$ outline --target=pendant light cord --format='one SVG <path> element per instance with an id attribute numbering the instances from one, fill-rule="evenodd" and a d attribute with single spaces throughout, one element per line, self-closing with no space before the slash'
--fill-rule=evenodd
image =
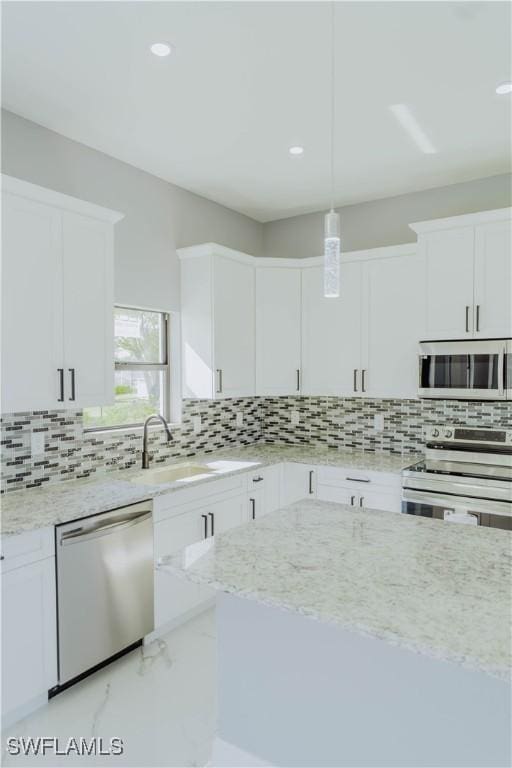
<path id="1" fill-rule="evenodd" d="M 334 210 L 334 144 L 335 122 L 335 0 L 331 0 L 331 120 L 330 143 L 331 167 L 331 210 Z"/>

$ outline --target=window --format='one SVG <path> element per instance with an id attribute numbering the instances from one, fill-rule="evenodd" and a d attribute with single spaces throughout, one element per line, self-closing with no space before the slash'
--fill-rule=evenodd
<path id="1" fill-rule="evenodd" d="M 164 313 L 120 307 L 115 307 L 114 315 L 115 404 L 111 406 L 84 408 L 84 428 L 89 430 L 142 425 L 146 418 L 153 413 L 161 413 L 168 421 L 170 416 L 169 397 L 170 392 L 168 315 Z"/>

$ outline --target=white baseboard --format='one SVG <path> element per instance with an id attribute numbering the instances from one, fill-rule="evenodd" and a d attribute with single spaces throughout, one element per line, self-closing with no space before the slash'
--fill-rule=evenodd
<path id="1" fill-rule="evenodd" d="M 48 703 L 48 693 L 46 692 L 35 697 L 21 706 L 2 714 L 2 730 L 9 728 L 11 726 L 20 720 L 26 717 L 36 710 Z"/>

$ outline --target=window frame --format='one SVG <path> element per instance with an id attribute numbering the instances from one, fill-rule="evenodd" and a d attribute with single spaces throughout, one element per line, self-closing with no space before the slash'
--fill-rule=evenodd
<path id="1" fill-rule="evenodd" d="M 163 394 L 163 411 L 162 415 L 167 423 L 171 425 L 171 376 L 170 361 L 171 357 L 170 350 L 170 313 L 165 311 L 117 304 L 113 307 L 115 316 L 116 310 L 127 310 L 139 312 L 151 312 L 162 316 L 162 344 L 161 351 L 163 363 L 147 363 L 125 362 L 116 361 L 114 352 L 114 371 L 162 371 L 164 375 Z M 144 422 L 137 422 L 106 426 L 84 427 L 83 431 L 88 433 L 140 429 L 144 426 Z"/>

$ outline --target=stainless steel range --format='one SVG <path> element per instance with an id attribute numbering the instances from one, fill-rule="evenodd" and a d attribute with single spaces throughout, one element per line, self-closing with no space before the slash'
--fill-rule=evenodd
<path id="1" fill-rule="evenodd" d="M 512 530 L 512 430 L 472 428 L 453 426 L 434 426 L 427 429 L 427 442 L 425 459 L 402 472 L 402 512 L 442 520 Z"/>

